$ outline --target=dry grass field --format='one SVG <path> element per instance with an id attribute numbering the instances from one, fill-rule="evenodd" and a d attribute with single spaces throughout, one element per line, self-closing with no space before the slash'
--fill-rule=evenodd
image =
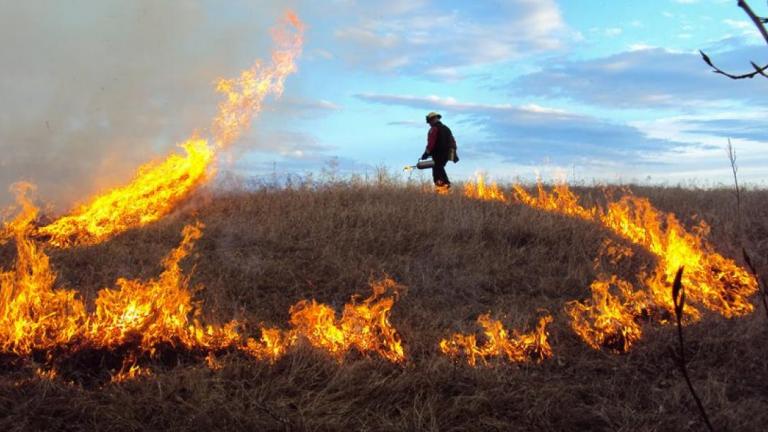
<path id="1" fill-rule="evenodd" d="M 340 311 L 351 296 L 369 294 L 368 281 L 387 275 L 406 287 L 393 308 L 391 320 L 403 339 L 407 360 L 401 365 L 351 352 L 342 363 L 308 346 L 299 346 L 273 365 L 233 353 L 220 356 L 217 370 L 199 361 L 164 361 L 152 366 L 153 375 L 119 383 L 87 383 L 37 377 L 27 368 L 5 367 L 0 373 L 0 431 L 53 430 L 203 430 L 302 431 L 380 430 L 697 431 L 705 428 L 670 351 L 676 344 L 675 327 L 647 323 L 644 336 L 629 353 L 619 355 L 589 349 L 570 329 L 562 306 L 568 301 L 586 298 L 595 275 L 593 261 L 610 232 L 592 223 L 513 205 L 467 199 L 457 190 L 445 197 L 425 192 L 422 186 L 383 182 L 376 184 L 341 183 L 314 188 L 272 189 L 225 193 L 198 199 L 158 223 L 125 233 L 101 245 L 49 252 L 61 286 L 78 289 L 87 303 L 119 277 L 148 278 L 159 274 L 161 258 L 178 244 L 182 226 L 200 219 L 205 225 L 203 237 L 182 267 L 190 272 L 208 321 L 222 322 L 233 318 L 285 328 L 290 306 L 302 299 L 316 299 Z M 729 320 L 713 314 L 684 329 L 690 375 L 717 430 L 756 431 L 768 429 L 768 319 L 759 306 L 751 316 Z M 752 253 L 760 271 L 768 276 L 768 191 L 747 190 L 742 197 L 742 230 L 737 225 L 735 197 L 730 190 L 704 190 L 664 187 L 631 187 L 635 194 L 648 197 L 657 208 L 676 214 L 687 227 L 702 219 L 713 227 L 709 239 L 718 252 L 741 263 L 742 244 Z M 473 368 L 439 354 L 437 342 L 456 331 L 475 332 L 477 315 L 488 312 L 511 329 L 529 330 L 546 310 L 555 317 L 549 329 L 554 356 L 540 363 L 511 364 L 499 359 Z M 653 265 L 653 257 L 638 250 L 635 260 L 617 270 L 630 280 L 642 268 Z M 8 268 L 16 257 L 11 243 L 0 247 L 0 266 Z M 588 202 L 604 196 L 600 188 L 574 188 Z"/>

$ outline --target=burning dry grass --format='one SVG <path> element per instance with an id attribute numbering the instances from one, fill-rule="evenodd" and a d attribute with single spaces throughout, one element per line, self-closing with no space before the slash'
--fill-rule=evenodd
<path id="1" fill-rule="evenodd" d="M 223 324 L 234 318 L 249 325 L 256 338 L 242 344 L 274 353 L 256 362 L 243 350 L 184 351 L 168 341 L 154 344 L 155 353 L 138 358 L 126 369 L 124 359 L 141 340 L 122 341 L 122 352 L 91 349 L 58 364 L 59 377 L 53 378 L 43 353 L 32 353 L 33 362 L 5 363 L 0 385 L 0 430 L 58 429 L 167 429 L 338 430 L 342 429 L 419 430 L 699 430 L 702 424 L 668 353 L 675 336 L 673 327 L 632 320 L 642 331 L 626 355 L 593 350 L 572 332 L 569 315 L 577 308 L 600 305 L 593 282 L 605 283 L 616 298 L 622 299 L 622 281 L 643 287 L 642 270 L 657 269 L 658 256 L 593 222 L 504 203 L 513 192 L 503 189 L 503 199 L 486 202 L 466 199 L 455 192 L 448 196 L 425 195 L 418 187 L 343 185 L 315 190 L 269 190 L 221 196 L 192 213 L 184 212 L 95 246 L 46 251 L 57 276 L 55 288 L 74 287 L 87 315 L 117 281 L 160 281 L 169 267 L 169 251 L 187 251 L 191 256 L 176 261 L 192 296 L 202 302 L 198 320 Z M 700 321 L 687 327 L 689 371 L 716 426 L 736 430 L 761 430 L 766 423 L 768 372 L 762 347 L 768 333 L 762 314 L 726 319 L 702 307 Z M 726 192 L 647 188 L 635 190 L 662 210 L 676 213 L 682 226 L 694 226 L 696 214 L 711 224 L 710 243 L 723 257 L 740 257 Z M 358 347 L 337 355 L 338 337 L 294 337 L 294 332 L 313 333 L 293 318 L 316 308 L 330 334 L 346 325 L 366 329 L 354 312 L 355 304 L 384 307 L 407 358 L 403 363 L 366 352 Z M 535 328 L 542 309 L 554 315 L 547 329 L 554 358 L 540 363 L 507 363 L 504 349 L 489 348 L 490 340 L 509 348 L 526 335 L 514 331 Z M 768 257 L 765 192 L 745 194 L 745 228 L 755 257 Z M 476 369 L 438 354 L 438 342 L 454 333 L 475 338 L 476 362 L 485 366 Z M 394 302 L 393 290 L 353 303 L 349 299 L 366 293 L 367 282 L 385 274 L 409 289 Z M 602 279 L 594 258 L 604 256 L 606 236 L 621 250 L 632 250 L 633 259 L 603 260 L 618 279 Z M 179 249 L 179 232 L 199 220 L 206 226 L 194 249 Z M 0 246 L 1 266 L 7 269 L 16 258 L 16 241 Z M 583 206 L 602 203 L 602 192 L 596 190 L 578 189 Z M 94 371 L 132 379 L 111 385 L 100 378 L 84 379 Z M 597 344 L 600 348 L 623 346 L 628 337 Z M 760 271 L 765 272 L 765 260 L 756 260 Z M 493 332 L 494 338 L 482 337 L 483 330 Z"/>
<path id="2" fill-rule="evenodd" d="M 124 187 L 117 188 L 97 197 L 91 202 L 74 209 L 70 215 L 63 217 L 39 230 L 39 235 L 46 238 L 48 242 L 59 247 L 66 247 L 79 244 L 91 245 L 107 240 L 116 233 L 122 232 L 130 228 L 144 225 L 158 220 L 166 215 L 182 202 L 193 191 L 208 180 L 208 168 L 213 159 L 213 152 L 205 140 L 191 139 L 180 146 L 186 151 L 186 156 L 172 154 L 162 163 L 146 165 L 138 170 L 134 180 Z"/>
<path id="3" fill-rule="evenodd" d="M 552 357 L 552 349 L 548 340 L 547 326 L 554 320 L 548 315 L 541 318 L 535 331 L 527 334 L 519 334 L 516 330 L 511 338 L 501 322 L 493 319 L 487 313 L 478 317 L 477 323 L 483 330 L 484 341 L 479 345 L 476 334 L 453 334 L 450 338 L 441 340 L 439 346 L 442 353 L 454 358 L 465 357 L 469 366 L 476 366 L 479 358 L 486 365 L 489 358 L 502 357 L 511 362 L 520 363 L 535 359 L 540 361 Z"/>
<path id="4" fill-rule="evenodd" d="M 266 65 L 257 60 L 253 66 L 240 72 L 238 78 L 217 80 L 216 91 L 225 96 L 207 132 L 211 142 L 195 135 L 179 146 L 185 150 L 185 156 L 171 154 L 164 161 L 148 164 L 140 168 L 131 182 L 101 194 L 74 209 L 69 215 L 41 228 L 34 234 L 59 247 L 97 244 L 129 229 L 139 227 L 158 220 L 175 210 L 179 205 L 212 177 L 215 171 L 214 162 L 220 150 L 229 147 L 248 130 L 254 117 L 260 113 L 265 98 L 270 95 L 279 97 L 283 92 L 286 78 L 296 70 L 296 62 L 302 51 L 304 25 L 294 13 L 288 11 L 279 26 L 273 29 L 273 38 L 276 46 L 272 53 L 271 62 Z"/>
<path id="5" fill-rule="evenodd" d="M 77 364 L 91 370 L 91 376 L 98 377 L 105 362 L 97 358 L 122 359 L 122 366 L 112 374 L 112 382 L 120 382 L 152 373 L 138 362 L 164 358 L 166 351 L 175 351 L 193 358 L 207 353 L 206 361 L 216 369 L 215 355 L 228 351 L 242 351 L 257 360 L 276 361 L 300 340 L 305 339 L 313 346 L 327 351 L 340 362 L 351 349 L 366 354 L 378 354 L 391 362 L 404 362 L 405 356 L 400 338 L 388 319 L 400 287 L 389 278 L 370 284 L 374 294 L 361 302 L 354 298 L 345 307 L 342 317 L 337 321 L 333 307 L 314 301 L 300 301 L 290 308 L 291 329 L 284 332 L 274 328 L 261 328 L 260 341 L 244 337 L 239 330 L 240 323 L 233 320 L 221 325 L 201 323 L 201 307 L 193 300 L 188 278 L 179 265 L 193 251 L 195 243 L 202 237 L 203 224 L 197 221 L 182 228 L 182 242 L 162 259 L 163 270 L 159 277 L 143 280 L 117 279 L 116 288 L 99 289 L 91 314 L 76 291 L 56 287 L 56 273 L 52 268 L 48 257 L 37 242 L 31 238 L 37 211 L 26 195 L 31 186 L 22 184 L 17 187 L 20 214 L 3 228 L 14 237 L 17 254 L 12 271 L 0 273 L 0 353 L 9 359 L 8 363 L 24 365 L 30 361 L 39 361 L 47 368 L 37 375 L 54 377 L 63 372 L 65 379 L 82 375 L 82 370 L 71 370 L 66 365 L 88 357 L 92 364 Z"/>
<path id="6" fill-rule="evenodd" d="M 686 309 L 685 323 L 695 322 L 701 319 L 701 309 L 711 310 L 727 318 L 746 315 L 755 309 L 750 299 L 758 290 L 757 279 L 734 261 L 716 252 L 707 239 L 710 229 L 703 220 L 688 231 L 673 213 L 657 210 L 647 198 L 636 196 L 626 189 L 617 200 L 606 193 L 604 202 L 585 205 L 567 184 L 557 184 L 549 191 L 539 183 L 535 196 L 520 185 L 515 185 L 513 197 L 507 199 L 496 184 L 486 185 L 480 177 L 476 183 L 466 184 L 464 195 L 477 199 L 522 205 L 595 223 L 631 244 L 655 256 L 657 260 L 655 268 L 644 268 L 639 275 L 641 286 L 610 273 L 600 273 L 598 279 L 591 284 L 592 299 L 570 302 L 566 308 L 573 330 L 589 345 L 596 349 L 607 348 L 619 353 L 628 351 L 634 342 L 640 339 L 642 330 L 638 322 L 639 318 L 651 318 L 662 323 L 668 322 L 674 308 L 669 294 L 675 273 L 682 267 L 689 268 L 684 283 L 692 287 L 691 296 L 696 306 Z M 634 249 L 616 244 L 609 239 L 595 262 L 596 270 L 603 271 L 603 256 L 614 265 L 620 260 L 634 258 Z"/>

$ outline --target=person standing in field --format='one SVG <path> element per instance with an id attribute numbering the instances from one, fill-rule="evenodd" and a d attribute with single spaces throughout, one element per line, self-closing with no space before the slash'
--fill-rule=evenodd
<path id="1" fill-rule="evenodd" d="M 431 126 L 428 134 L 426 150 L 421 157 L 422 160 L 432 157 L 435 164 L 432 170 L 434 185 L 439 188 L 450 188 L 451 184 L 445 170 L 445 167 L 448 161 L 458 162 L 457 149 L 456 142 L 450 129 L 441 122 L 442 116 L 435 112 L 430 112 L 426 117 L 426 122 Z"/>

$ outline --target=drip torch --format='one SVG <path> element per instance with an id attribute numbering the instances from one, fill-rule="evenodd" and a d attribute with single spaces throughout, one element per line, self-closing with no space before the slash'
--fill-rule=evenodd
<path id="1" fill-rule="evenodd" d="M 416 169 L 422 170 L 427 169 L 434 168 L 435 164 L 434 160 L 430 159 L 426 159 L 428 160 L 422 160 L 418 161 L 416 165 L 412 165 L 404 167 L 404 171 L 410 171 Z"/>

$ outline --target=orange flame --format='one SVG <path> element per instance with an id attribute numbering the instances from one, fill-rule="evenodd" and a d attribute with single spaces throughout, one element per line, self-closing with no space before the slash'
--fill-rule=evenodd
<path id="1" fill-rule="evenodd" d="M 532 333 L 520 334 L 515 330 L 510 338 L 501 321 L 493 320 L 488 313 L 478 317 L 477 322 L 483 329 L 485 340 L 483 344 L 479 346 L 476 334 L 453 334 L 450 338 L 441 340 L 439 344 L 440 351 L 447 356 L 455 358 L 466 356 L 467 363 L 471 366 L 475 367 L 479 358 L 486 365 L 489 358 L 498 357 L 505 357 L 510 362 L 520 363 L 535 360 L 539 361 L 552 357 L 552 350 L 548 340 L 547 325 L 553 321 L 552 317 L 548 315 L 540 318 L 537 328 Z"/>
<path id="2" fill-rule="evenodd" d="M 45 369 L 36 368 L 34 372 L 35 375 L 38 379 L 46 381 L 54 381 L 57 377 L 58 375 L 55 369 L 43 370 Z"/>
<path id="3" fill-rule="evenodd" d="M 337 319 L 334 310 L 329 306 L 312 301 L 301 301 L 290 308 L 292 329 L 282 333 L 275 329 L 262 329 L 261 342 L 249 339 L 245 351 L 258 358 L 262 358 L 274 362 L 299 340 L 304 339 L 311 345 L 327 352 L 339 361 L 343 360 L 344 356 L 353 349 L 363 354 L 374 353 L 392 362 L 400 363 L 405 360 L 403 345 L 398 333 L 389 321 L 390 313 L 401 287 L 388 277 L 381 281 L 371 283 L 372 295 L 359 303 L 355 297 L 345 306 L 341 318 Z"/>
<path id="4" fill-rule="evenodd" d="M 464 195 L 471 198 L 487 201 L 495 201 L 506 202 L 506 197 L 499 187 L 495 182 L 488 184 L 486 184 L 484 177 L 480 175 L 477 175 L 474 183 L 470 181 L 465 184 L 464 191 Z"/>
<path id="5" fill-rule="evenodd" d="M 189 254 L 194 241 L 201 236 L 200 225 L 185 227 L 182 244 L 170 253 L 164 262 L 165 270 L 158 279 L 143 281 L 117 280 L 118 290 L 104 289 L 99 292 L 94 314 L 89 315 L 73 290 L 54 289 L 56 275 L 50 266 L 48 258 L 28 236 L 30 231 L 29 224 L 37 212 L 25 197 L 26 187 L 20 190 L 19 199 L 25 210 L 10 224 L 17 234 L 15 239 L 18 255 L 13 271 L 0 273 L 0 346 L 3 351 L 26 356 L 34 350 L 50 350 L 57 346 L 65 346 L 77 342 L 83 345 L 110 348 L 126 343 L 138 337 L 140 349 L 149 352 L 160 342 L 169 342 L 191 348 L 201 347 L 214 348 L 232 345 L 239 340 L 234 321 L 222 327 L 204 326 L 191 317 L 199 315 L 199 309 L 193 304 L 187 278 L 181 272 L 179 262 Z"/>
<path id="6" fill-rule="evenodd" d="M 149 369 L 141 366 L 137 364 L 133 364 L 119 371 L 111 377 L 111 383 L 121 383 L 136 379 L 140 377 L 147 377 L 152 376 L 152 371 Z"/>
<path id="7" fill-rule="evenodd" d="M 105 289 L 100 291 L 95 302 L 95 312 L 89 315 L 75 290 L 55 289 L 56 274 L 51 268 L 48 258 L 35 241 L 29 238 L 37 211 L 25 195 L 32 186 L 23 184 L 16 187 L 22 212 L 4 228 L 15 234 L 17 257 L 13 270 L 0 273 L 0 347 L 3 352 L 26 356 L 34 350 L 49 351 L 54 348 L 76 344 L 82 347 L 113 348 L 122 344 L 138 341 L 137 349 L 150 353 L 158 343 L 167 342 L 189 348 L 215 349 L 236 344 L 240 339 L 236 330 L 238 323 L 233 321 L 221 327 L 201 324 L 196 317 L 201 313 L 193 302 L 188 279 L 181 271 L 178 263 L 189 254 L 195 241 L 201 236 L 201 224 L 184 227 L 184 238 L 180 246 L 172 251 L 164 260 L 164 271 L 159 278 L 142 281 L 121 279 L 117 281 L 118 289 Z"/>
<path id="8" fill-rule="evenodd" d="M 188 277 L 183 275 L 179 263 L 191 252 L 195 241 L 201 237 L 202 223 L 184 227 L 182 243 L 163 260 L 164 271 L 159 278 L 146 281 L 119 279 L 117 283 L 118 289 L 102 289 L 95 301 L 96 310 L 88 323 L 88 339 L 97 346 L 107 347 L 121 345 L 138 336 L 142 350 L 149 351 L 160 342 L 168 342 L 182 345 L 189 348 L 200 348 L 213 349 L 226 347 L 237 343 L 241 339 L 236 330 L 237 323 L 233 321 L 222 327 L 202 325 L 197 319 L 191 319 L 201 313 L 193 302 Z"/>
<path id="9" fill-rule="evenodd" d="M 521 203 L 537 209 L 553 212 L 588 220 L 593 220 L 596 216 L 596 209 L 587 209 L 578 204 L 579 197 L 569 189 L 568 185 L 564 183 L 556 185 L 550 194 L 545 190 L 543 185 L 540 182 L 537 186 L 538 190 L 538 196 L 534 198 L 530 195 L 519 185 L 514 185 L 514 198 Z"/>
<path id="10" fill-rule="evenodd" d="M 249 127 L 254 116 L 261 111 L 264 98 L 269 94 L 273 94 L 278 97 L 283 93 L 285 79 L 296 70 L 295 62 L 302 50 L 304 25 L 293 12 L 288 12 L 284 20 L 286 27 L 292 28 L 292 32 L 283 28 L 274 30 L 273 37 L 280 48 L 272 53 L 272 63 L 264 68 L 258 60 L 250 69 L 242 71 L 238 78 L 217 80 L 216 90 L 226 96 L 225 100 L 219 104 L 219 111 L 213 121 L 212 129 L 217 146 L 226 147 L 236 141 Z"/>
<path id="11" fill-rule="evenodd" d="M 213 151 L 203 139 L 191 139 L 180 146 L 186 150 L 186 157 L 174 153 L 161 163 L 145 165 L 139 169 L 134 179 L 129 185 L 112 190 L 95 198 L 91 202 L 76 209 L 70 214 L 39 230 L 40 235 L 49 237 L 49 243 L 59 247 L 96 244 L 130 228 L 156 221 L 169 213 L 195 189 L 207 181 L 210 176 L 208 168 L 213 158 Z"/>
<path id="12" fill-rule="evenodd" d="M 118 279 L 115 287 L 100 290 L 95 301 L 95 311 L 89 314 L 74 290 L 55 289 L 56 273 L 51 269 L 48 258 L 35 241 L 29 238 L 37 211 L 25 195 L 33 186 L 20 184 L 17 189 L 19 203 L 22 209 L 17 217 L 4 225 L 4 231 L 14 233 L 18 254 L 13 270 L 0 273 L 0 352 L 26 357 L 35 352 L 54 352 L 75 354 L 82 349 L 120 350 L 127 356 L 120 371 L 113 375 L 112 381 L 119 382 L 152 372 L 136 360 L 148 355 L 152 356 L 160 344 L 208 354 L 208 365 L 217 365 L 214 355 L 217 351 L 239 349 L 256 358 L 275 362 L 300 340 L 306 340 L 313 346 L 326 351 L 340 362 L 351 349 L 364 354 L 373 353 L 393 362 L 404 362 L 405 356 L 401 338 L 388 319 L 401 287 L 389 278 L 371 283 L 372 295 L 361 302 L 354 296 L 338 320 L 332 308 L 314 301 L 301 301 L 291 308 L 290 331 L 262 328 L 260 340 L 246 339 L 239 333 L 240 323 L 231 320 L 223 325 L 206 325 L 200 321 L 201 309 L 193 299 L 188 276 L 181 271 L 180 262 L 192 252 L 195 242 L 201 237 L 203 225 L 199 223 L 184 227 L 181 244 L 163 259 L 164 271 L 157 277 L 145 281 Z"/>
<path id="13" fill-rule="evenodd" d="M 434 189 L 435 194 L 443 196 L 449 195 L 451 191 L 451 190 L 450 186 L 442 185 L 436 185 Z"/>
<path id="14" fill-rule="evenodd" d="M 673 214 L 665 214 L 654 208 L 648 199 L 627 195 L 617 201 L 608 203 L 607 208 L 594 207 L 586 208 L 578 204 L 578 197 L 564 184 L 555 187 L 554 194 L 548 194 L 540 184 L 538 197 L 531 196 L 520 186 L 515 187 L 516 198 L 522 203 L 537 208 L 597 222 L 627 240 L 649 251 L 659 259 L 657 271 L 646 281 L 654 303 L 672 313 L 673 307 L 669 288 L 679 267 L 685 266 L 686 272 L 683 282 L 689 289 L 689 299 L 728 318 L 745 315 L 752 312 L 754 308 L 748 298 L 757 291 L 756 281 L 747 271 L 714 251 L 713 247 L 704 240 L 709 228 L 703 223 L 692 232 L 687 232 Z M 691 319 L 698 319 L 701 311 L 689 306 L 688 311 Z"/>
<path id="15" fill-rule="evenodd" d="M 641 314 L 645 304 L 645 292 L 635 290 L 629 282 L 617 279 L 615 276 L 608 280 L 597 280 L 591 284 L 592 299 L 586 302 L 572 301 L 566 305 L 566 312 L 571 319 L 571 328 L 590 346 L 595 349 L 607 348 L 619 353 L 628 351 L 632 345 L 642 337 L 642 330 L 637 320 Z M 619 294 L 615 295 L 611 293 L 611 287 L 617 287 Z"/>
<path id="16" fill-rule="evenodd" d="M 76 297 L 76 292 L 68 290 L 54 290 L 56 275 L 51 266 L 48 258 L 35 241 L 30 239 L 32 224 L 37 216 L 37 209 L 27 197 L 27 193 L 34 188 L 31 184 L 21 183 L 13 187 L 22 210 L 16 218 L 5 225 L 5 231 L 12 234 L 16 242 L 17 258 L 13 269 L 8 271 L 0 270 L 0 348 L 4 351 L 27 356 L 34 349 L 46 350 L 62 343 L 67 343 L 75 337 L 83 326 L 86 316 L 85 307 Z"/>
<path id="17" fill-rule="evenodd" d="M 290 347 L 293 346 L 296 340 L 296 335 L 292 332 L 284 332 L 279 329 L 273 328 L 261 328 L 261 336 L 258 341 L 252 338 L 247 339 L 246 346 L 242 348 L 243 351 L 257 359 L 265 360 L 271 363 L 274 363 L 285 355 Z"/>
<path id="18" fill-rule="evenodd" d="M 550 193 L 539 183 L 537 196 L 530 195 L 521 185 L 514 185 L 514 201 L 538 209 L 565 215 L 597 223 L 632 243 L 645 249 L 657 257 L 658 263 L 656 270 L 644 280 L 645 292 L 639 292 L 630 284 L 614 277 L 596 281 L 592 286 L 592 299 L 581 303 L 570 303 L 566 309 L 571 318 L 571 326 L 591 347 L 608 346 L 615 350 L 626 350 L 642 335 L 636 320 L 640 317 L 658 310 L 670 315 L 674 310 L 670 293 L 672 282 L 678 268 L 685 265 L 686 271 L 682 282 L 688 287 L 689 298 L 693 304 L 685 309 L 688 321 L 699 320 L 702 307 L 714 311 L 728 318 L 745 315 L 753 311 L 754 307 L 749 299 L 757 290 L 757 282 L 747 271 L 716 252 L 705 239 L 709 227 L 702 223 L 689 233 L 673 214 L 666 214 L 654 208 L 648 199 L 627 195 L 602 207 L 595 205 L 589 208 L 579 204 L 579 197 L 565 184 L 557 184 Z M 504 201 L 503 196 L 493 184 L 489 189 L 480 177 L 475 184 L 469 183 L 465 188 L 465 196 L 477 199 Z M 618 286 L 620 296 L 616 296 L 608 292 L 611 285 Z"/>
<path id="19" fill-rule="evenodd" d="M 289 11 L 283 23 L 292 30 L 279 29 L 274 32 L 278 48 L 273 52 L 271 65 L 263 66 L 258 62 L 251 68 L 244 71 L 236 79 L 219 79 L 215 89 L 226 96 L 212 122 L 211 130 L 216 147 L 211 147 L 205 139 L 192 138 L 180 146 L 186 150 L 186 156 L 171 154 L 164 162 L 140 168 L 132 182 L 91 199 L 88 203 L 77 208 L 68 215 L 39 230 L 39 235 L 50 239 L 50 243 L 59 247 L 97 244 L 131 228 L 142 226 L 155 221 L 170 213 L 193 192 L 213 176 L 212 164 L 219 149 L 229 146 L 249 128 L 253 117 L 260 112 L 264 98 L 271 94 L 279 96 L 283 93 L 285 78 L 296 70 L 295 62 L 301 52 L 303 41 L 303 25 L 293 13 Z"/>

